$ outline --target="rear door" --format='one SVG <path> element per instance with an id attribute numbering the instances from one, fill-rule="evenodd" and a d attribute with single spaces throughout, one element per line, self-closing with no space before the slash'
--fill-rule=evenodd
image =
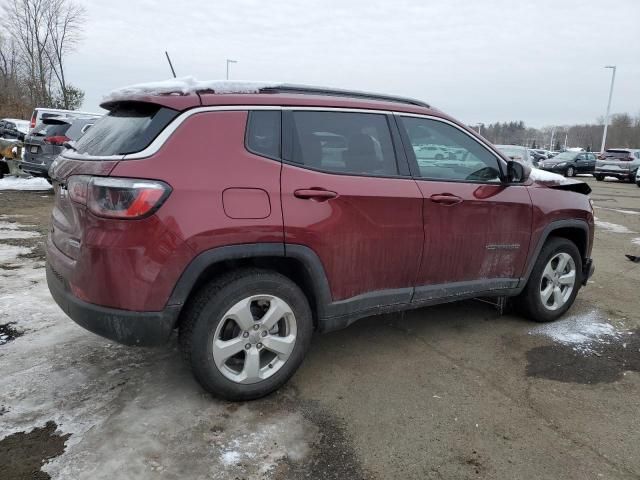
<path id="1" fill-rule="evenodd" d="M 285 132 L 284 159 L 281 180 L 285 243 L 308 246 L 319 256 L 328 279 L 333 301 L 346 300 L 353 312 L 376 304 L 409 303 L 420 260 L 423 243 L 422 214 L 422 195 L 411 175 L 401 150 L 396 128 L 390 115 L 352 111 L 302 109 L 285 111 Z"/>
<path id="2" fill-rule="evenodd" d="M 398 119 L 412 171 L 424 198 L 424 251 L 416 284 L 415 301 L 420 302 L 434 298 L 490 289 L 515 287 L 524 269 L 531 231 L 532 211 L 531 201 L 526 187 L 522 185 L 506 185 L 500 181 L 500 166 L 495 154 L 459 127 L 439 119 L 398 115 Z M 438 160 L 422 157 L 423 146 L 430 144 L 445 145 L 458 152 L 455 159 Z"/>

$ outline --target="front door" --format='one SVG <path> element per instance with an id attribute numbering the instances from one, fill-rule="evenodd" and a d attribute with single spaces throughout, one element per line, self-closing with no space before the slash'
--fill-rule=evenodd
<path id="1" fill-rule="evenodd" d="M 392 117 L 382 114 L 303 109 L 299 111 L 285 111 L 283 163 L 281 185 L 285 239 L 286 245 L 299 244 L 309 247 L 319 256 L 328 279 L 333 302 L 351 302 L 355 311 L 369 304 L 405 303 L 410 301 L 423 246 L 422 209 L 422 195 L 416 183 L 409 174 L 406 160 L 400 152 L 399 141 L 393 141 L 391 127 L 396 128 Z M 398 165 L 398 161 L 404 161 L 404 175 Z"/>
<path id="2" fill-rule="evenodd" d="M 419 301 L 437 297 L 515 287 L 524 270 L 531 232 L 532 212 L 531 201 L 526 187 L 521 185 L 507 185 L 501 182 L 497 156 L 465 131 L 450 123 L 434 118 L 399 116 L 398 122 L 402 132 L 413 173 L 424 198 L 423 214 L 425 246 L 416 284 L 415 300 Z M 448 153 L 444 159 L 435 158 L 426 152 L 434 145 Z"/>

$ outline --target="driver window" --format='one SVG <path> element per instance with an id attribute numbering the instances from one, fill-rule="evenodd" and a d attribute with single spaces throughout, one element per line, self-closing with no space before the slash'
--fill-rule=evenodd
<path id="1" fill-rule="evenodd" d="M 436 120 L 412 117 L 402 117 L 402 123 L 411 143 L 412 151 L 419 170 L 420 177 L 429 179 L 480 182 L 500 182 L 500 176 L 497 157 L 467 134 L 457 128 L 443 122 Z"/>

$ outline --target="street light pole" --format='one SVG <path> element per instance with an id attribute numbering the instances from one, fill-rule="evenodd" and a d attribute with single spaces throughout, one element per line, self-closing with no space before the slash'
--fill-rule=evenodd
<path id="1" fill-rule="evenodd" d="M 609 94 L 604 127 L 602 142 L 600 151 L 603 152 L 605 151 L 605 146 L 608 127 L 610 111 L 611 104 L 616 72 L 616 66 L 606 66 L 603 68 L 612 69 L 612 75 Z"/>
<path id="2" fill-rule="evenodd" d="M 231 63 L 236 64 L 234 63 L 239 63 L 235 60 L 230 59 L 226 59 L 226 79 L 229 80 L 229 66 Z"/>

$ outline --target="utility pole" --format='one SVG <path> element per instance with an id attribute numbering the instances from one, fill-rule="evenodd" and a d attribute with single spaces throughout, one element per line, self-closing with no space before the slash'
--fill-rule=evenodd
<path id="1" fill-rule="evenodd" d="M 614 85 L 616 72 L 616 66 L 608 66 L 603 67 L 607 69 L 612 69 L 612 75 L 609 94 L 604 127 L 602 142 L 600 152 L 604 152 L 605 150 L 606 139 L 608 127 L 610 111 L 611 104 Z"/>
<path id="2" fill-rule="evenodd" d="M 553 140 L 554 140 L 555 128 L 552 128 L 550 142 L 550 146 L 549 150 L 552 151 L 554 151 Z"/>
<path id="3" fill-rule="evenodd" d="M 226 59 L 226 80 L 229 80 L 229 76 L 230 70 L 229 68 L 230 64 L 234 64 L 239 63 L 235 60 L 229 59 Z"/>

